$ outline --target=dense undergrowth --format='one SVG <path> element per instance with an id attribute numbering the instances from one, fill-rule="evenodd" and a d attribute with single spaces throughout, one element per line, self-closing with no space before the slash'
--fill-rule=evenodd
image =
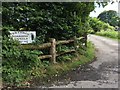
<path id="1" fill-rule="evenodd" d="M 43 54 L 43 51 L 31 50 L 23 50 L 18 42 L 8 38 L 4 37 L 6 39 L 3 39 L 3 51 L 2 72 L 3 85 L 4 87 L 15 86 L 20 87 L 29 86 L 37 83 L 34 82 L 41 82 L 41 80 L 47 82 L 49 82 L 51 78 L 52 78 L 68 71 L 74 68 L 75 68 L 81 64 L 81 65 L 90 61 L 93 60 L 94 56 L 94 50 L 93 45 L 89 42 L 88 41 L 88 46 L 85 50 L 83 49 L 78 49 L 78 53 L 77 54 L 71 53 L 73 54 L 68 54 L 58 57 L 57 60 L 58 63 L 57 64 L 53 64 L 48 60 L 47 59 L 42 61 L 43 60 L 38 59 L 38 56 L 41 54 Z M 60 46 L 56 49 L 60 52 L 63 51 L 68 50 L 68 47 L 64 46 L 62 47 Z M 73 48 L 72 46 L 71 48 Z"/>

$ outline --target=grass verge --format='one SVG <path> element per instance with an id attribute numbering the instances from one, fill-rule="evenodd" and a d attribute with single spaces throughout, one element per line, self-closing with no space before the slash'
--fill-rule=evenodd
<path id="1" fill-rule="evenodd" d="M 33 86 L 37 85 L 37 86 L 42 84 L 42 85 L 50 82 L 54 79 L 53 78 L 57 77 L 63 74 L 64 73 L 66 73 L 71 70 L 75 69 L 81 65 L 83 65 L 93 61 L 95 57 L 95 49 L 92 43 L 90 42 L 88 42 L 87 45 L 88 46 L 85 53 L 83 54 L 82 55 L 78 53 L 77 57 L 75 57 L 71 60 L 73 61 L 68 62 L 64 62 L 55 64 L 51 64 L 48 66 L 42 69 L 39 68 L 40 70 L 37 69 L 37 71 L 44 72 L 40 74 L 42 75 L 40 76 L 39 76 L 33 79 L 34 83 L 33 81 L 34 85 Z"/>
<path id="2" fill-rule="evenodd" d="M 33 70 L 27 71 L 25 72 L 29 74 L 27 74 L 27 79 L 16 86 L 11 86 L 13 87 L 7 86 L 3 87 L 7 90 L 8 88 L 12 88 L 10 89 L 13 90 L 14 88 L 18 89 L 16 88 L 25 88 L 32 87 L 49 84 L 57 80 L 55 79 L 59 77 L 59 76 L 63 76 L 61 75 L 68 73 L 66 72 L 70 72 L 70 71 L 75 69 L 81 65 L 83 65 L 89 63 L 93 61 L 95 56 L 95 49 L 92 43 L 90 42 L 88 42 L 87 45 L 88 46 L 85 50 L 87 51 L 85 51 L 82 49 L 78 50 L 79 54 L 78 52 L 77 55 L 72 57 L 73 58 L 69 61 L 62 60 L 64 61 L 62 62 L 61 62 L 54 64 L 49 63 L 45 62 L 48 64 L 44 64 L 42 63 L 39 67 L 35 67 L 31 69 Z M 68 59 L 67 57 L 66 59 Z"/>
<path id="3" fill-rule="evenodd" d="M 120 35 L 119 34 L 120 32 L 111 30 L 103 31 L 102 29 L 101 31 L 96 33 L 96 35 L 107 37 L 112 39 L 120 41 Z"/>

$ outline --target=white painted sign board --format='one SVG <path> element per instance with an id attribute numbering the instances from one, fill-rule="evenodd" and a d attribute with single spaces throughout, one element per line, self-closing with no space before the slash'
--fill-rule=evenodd
<path id="1" fill-rule="evenodd" d="M 10 31 L 10 36 L 14 39 L 18 40 L 20 43 L 21 44 L 28 44 L 34 42 L 34 41 L 36 37 L 36 31 Z"/>

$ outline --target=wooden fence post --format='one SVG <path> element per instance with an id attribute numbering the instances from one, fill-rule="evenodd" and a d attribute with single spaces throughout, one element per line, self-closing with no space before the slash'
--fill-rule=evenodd
<path id="1" fill-rule="evenodd" d="M 74 42 L 75 52 L 75 56 L 78 57 L 79 45 L 77 39 L 77 37 L 76 36 L 72 37 L 74 38 Z"/>
<path id="2" fill-rule="evenodd" d="M 50 58 L 52 63 L 57 63 L 56 60 L 56 40 L 54 38 L 50 38 L 51 46 L 50 50 L 50 54 L 53 56 Z"/>
<path id="3" fill-rule="evenodd" d="M 77 40 L 75 35 L 74 37 L 74 45 L 76 51 L 77 49 Z"/>

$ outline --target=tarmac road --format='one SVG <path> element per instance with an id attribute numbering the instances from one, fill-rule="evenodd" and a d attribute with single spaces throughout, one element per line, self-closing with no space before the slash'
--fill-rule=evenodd
<path id="1" fill-rule="evenodd" d="M 81 67 L 74 71 L 69 73 L 67 76 L 70 78 L 68 79 L 59 81 L 59 82 L 52 84 L 52 86 L 47 87 L 50 88 L 118 88 L 118 75 L 119 71 L 118 70 L 118 42 L 114 40 L 109 39 L 104 37 L 93 35 L 88 35 L 88 39 L 95 45 L 96 49 L 96 58 L 97 60 L 83 67 Z"/>

